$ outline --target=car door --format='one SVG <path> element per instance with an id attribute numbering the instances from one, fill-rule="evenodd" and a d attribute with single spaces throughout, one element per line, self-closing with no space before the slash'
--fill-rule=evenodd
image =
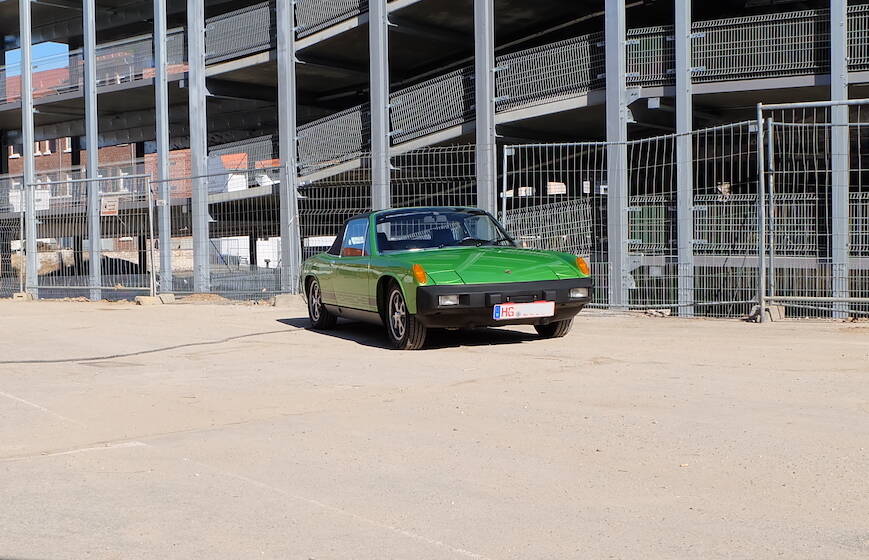
<path id="1" fill-rule="evenodd" d="M 340 255 L 335 259 L 332 282 L 338 306 L 355 309 L 366 310 L 370 309 L 369 294 L 369 269 L 370 265 L 369 234 L 369 217 L 351 220 L 347 223 L 342 241 Z"/>

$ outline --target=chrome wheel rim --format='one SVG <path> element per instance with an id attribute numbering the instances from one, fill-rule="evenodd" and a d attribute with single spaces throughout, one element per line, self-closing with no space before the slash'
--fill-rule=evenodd
<path id="1" fill-rule="evenodd" d="M 389 312 L 389 324 L 391 333 L 396 340 L 402 340 L 405 334 L 407 317 L 406 306 L 402 294 L 396 290 L 390 295 Z"/>
<path id="2" fill-rule="evenodd" d="M 309 312 L 313 321 L 319 321 L 321 313 L 321 307 L 322 299 L 318 282 L 315 281 L 311 283 L 309 298 Z"/>

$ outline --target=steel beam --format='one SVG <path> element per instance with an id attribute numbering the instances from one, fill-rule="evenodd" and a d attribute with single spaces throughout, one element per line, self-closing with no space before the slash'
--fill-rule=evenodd
<path id="1" fill-rule="evenodd" d="M 83 0 L 83 37 L 85 128 L 85 133 L 87 144 L 87 163 L 86 168 L 87 192 L 89 254 L 89 273 L 90 299 L 98 302 L 101 298 L 102 277 L 101 270 L 101 242 L 102 238 L 100 213 L 101 187 L 99 179 L 99 147 L 96 69 L 96 27 L 95 23 L 96 11 L 95 0 Z"/>
<path id="2" fill-rule="evenodd" d="M 391 207 L 390 158 L 389 79 L 388 16 L 387 0 L 371 0 L 369 7 L 370 84 L 372 184 L 372 207 L 376 210 Z"/>
<path id="3" fill-rule="evenodd" d="M 849 153 L 849 108 L 845 105 L 831 107 L 832 136 L 831 141 L 832 176 L 831 193 L 832 261 L 832 295 L 836 298 L 848 298 L 850 294 L 849 283 L 849 255 L 850 251 L 849 230 L 849 199 L 850 185 L 849 170 L 850 166 Z M 831 40 L 831 101 L 844 101 L 848 99 L 847 20 L 847 0 L 831 0 L 830 6 L 831 24 L 830 34 Z M 849 314 L 849 305 L 845 303 L 837 303 L 834 307 L 834 318 L 846 318 Z"/>
<path id="4" fill-rule="evenodd" d="M 677 183 L 677 232 L 678 254 L 678 291 L 679 315 L 689 317 L 694 315 L 693 304 L 695 300 L 694 285 L 694 256 L 693 245 L 694 231 L 693 208 L 693 148 L 692 143 L 693 115 L 692 60 L 692 45 L 691 30 L 692 18 L 690 1 L 682 0 L 675 0 L 675 23 L 676 81 Z"/>
<path id="5" fill-rule="evenodd" d="M 159 290 L 163 293 L 171 293 L 173 289 L 173 278 L 171 242 L 171 188 L 169 166 L 169 142 L 170 138 L 167 57 L 167 19 L 166 0 L 154 0 L 154 6 L 155 102 L 157 164 L 156 168 L 157 196 L 159 203 L 159 210 L 160 278 Z"/>
<path id="6" fill-rule="evenodd" d="M 628 199 L 627 137 L 628 110 L 626 80 L 626 17 L 624 0 L 606 0 L 605 11 L 606 91 L 607 141 L 607 166 L 608 186 L 607 190 L 609 286 L 609 307 L 617 309 L 626 309 L 629 304 L 629 276 L 627 248 L 628 230 L 627 211 Z"/>
<path id="7" fill-rule="evenodd" d="M 295 26 L 294 3 L 290 0 L 277 0 L 276 18 L 277 22 L 279 140 L 280 158 L 284 166 L 282 171 L 280 197 L 281 271 L 281 292 L 292 292 L 297 287 L 301 264 L 301 242 L 297 193 L 298 179 L 297 156 L 297 92 L 295 58 Z"/>
<path id="8" fill-rule="evenodd" d="M 25 230 L 24 234 L 26 258 L 26 291 L 36 298 L 38 297 L 37 221 L 35 211 L 34 185 L 35 181 L 33 104 L 32 71 L 31 8 L 31 0 L 19 0 L 19 16 L 21 55 L 21 99 L 23 178 L 23 186 L 25 197 Z"/>
<path id="9" fill-rule="evenodd" d="M 492 213 L 496 212 L 497 150 L 495 111 L 494 0 L 474 0 L 475 29 L 475 93 L 477 202 L 478 207 Z"/>
<path id="10" fill-rule="evenodd" d="M 194 276 L 194 291 L 198 293 L 206 293 L 210 291 L 209 238 L 208 189 L 207 175 L 207 115 L 206 108 L 207 96 L 205 66 L 205 28 L 204 0 L 187 0 L 188 58 L 188 104 L 190 135 L 191 173 L 193 177 L 191 202 L 192 212 Z"/>

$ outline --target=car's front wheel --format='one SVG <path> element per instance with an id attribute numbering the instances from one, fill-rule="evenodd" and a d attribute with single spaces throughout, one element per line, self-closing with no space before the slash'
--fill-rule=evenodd
<path id="1" fill-rule="evenodd" d="M 536 325 L 535 329 L 542 338 L 560 338 L 565 336 L 570 332 L 573 322 L 572 318 L 571 320 L 559 321 L 543 325 Z"/>
<path id="2" fill-rule="evenodd" d="M 396 349 L 405 350 L 418 350 L 424 346 L 427 334 L 427 328 L 418 321 L 415 315 L 409 313 L 403 293 L 397 285 L 392 285 L 388 292 L 387 303 L 384 317 L 387 333 L 391 343 Z"/>
<path id="3" fill-rule="evenodd" d="M 309 282 L 308 291 L 308 305 L 309 317 L 314 329 L 323 330 L 334 328 L 337 323 L 337 317 L 328 311 L 323 301 L 321 289 L 317 279 L 313 279 Z"/>

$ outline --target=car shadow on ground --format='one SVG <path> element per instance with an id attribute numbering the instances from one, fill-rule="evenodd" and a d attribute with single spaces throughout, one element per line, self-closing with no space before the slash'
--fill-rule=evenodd
<path id="1" fill-rule="evenodd" d="M 459 347 L 480 346 L 488 346 L 508 344 L 517 344 L 539 340 L 536 334 L 506 329 L 484 328 L 480 329 L 465 329 L 454 331 L 439 329 L 434 329 L 429 332 L 424 350 L 432 350 Z M 310 319 L 306 318 L 298 318 L 278 319 L 280 323 L 298 328 L 304 328 L 322 335 L 355 342 L 361 345 L 384 349 L 392 349 L 383 327 L 363 323 L 339 321 L 338 325 L 332 330 L 314 331 L 311 327 Z"/>

